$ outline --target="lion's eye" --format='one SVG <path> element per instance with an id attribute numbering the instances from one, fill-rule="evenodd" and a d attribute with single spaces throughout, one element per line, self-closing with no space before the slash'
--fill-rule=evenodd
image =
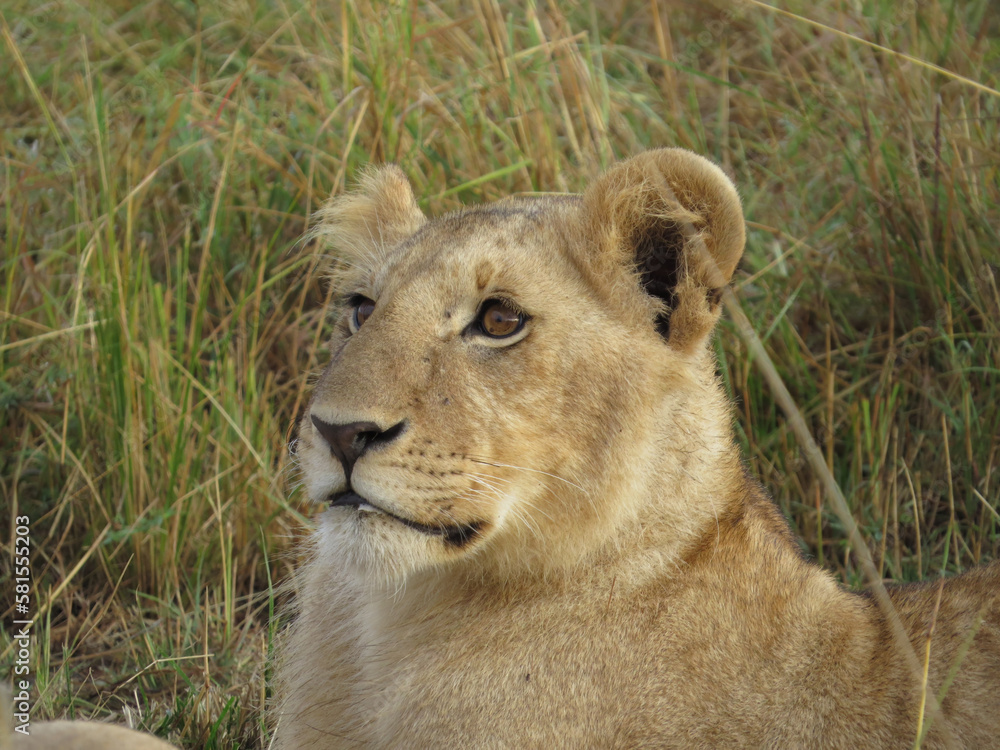
<path id="1" fill-rule="evenodd" d="M 504 338 L 512 336 L 522 329 L 526 321 L 526 316 L 512 307 L 509 303 L 495 298 L 487 301 L 482 305 L 478 318 L 478 325 L 482 332 L 489 337 L 498 338 Z"/>
<path id="2" fill-rule="evenodd" d="M 373 313 L 375 306 L 375 302 L 365 297 L 359 296 L 352 300 L 353 309 L 350 320 L 352 331 L 356 332 Z"/>

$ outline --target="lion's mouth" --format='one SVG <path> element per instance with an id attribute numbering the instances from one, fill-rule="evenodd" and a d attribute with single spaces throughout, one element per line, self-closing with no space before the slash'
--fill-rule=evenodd
<path id="1" fill-rule="evenodd" d="M 445 543 L 457 547 L 464 546 L 477 536 L 485 524 L 479 521 L 463 525 L 428 525 L 394 514 L 376 505 L 352 490 L 348 490 L 332 494 L 329 499 L 330 507 L 355 507 L 359 512 L 376 513 L 384 515 L 426 535 L 441 537 Z"/>

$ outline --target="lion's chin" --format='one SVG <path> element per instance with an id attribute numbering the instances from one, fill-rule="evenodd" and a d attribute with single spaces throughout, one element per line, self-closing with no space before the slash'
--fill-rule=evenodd
<path id="1" fill-rule="evenodd" d="M 330 560 L 377 586 L 397 586 L 414 574 L 442 567 L 449 567 L 478 548 L 492 525 L 483 521 L 451 525 L 422 523 L 389 511 L 380 505 L 352 491 L 332 493 L 328 500 L 330 508 L 320 516 L 317 540 L 321 548 L 321 556 L 331 555 Z"/>

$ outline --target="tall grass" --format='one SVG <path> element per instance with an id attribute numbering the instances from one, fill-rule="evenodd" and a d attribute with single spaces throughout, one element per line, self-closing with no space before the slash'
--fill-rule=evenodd
<path id="1" fill-rule="evenodd" d="M 111 713 L 191 747 L 261 747 L 271 582 L 287 577 L 306 521 L 283 448 L 324 355 L 326 293 L 314 248 L 297 246 L 316 206 L 370 160 L 399 162 L 430 213 L 519 191 L 577 191 L 613 160 L 657 144 L 689 147 L 720 162 L 740 186 L 750 224 L 748 248 L 734 287 L 825 454 L 880 567 L 888 578 L 921 580 L 1000 556 L 1000 20 L 988 0 L 846 0 L 815 7 L 789 1 L 780 12 L 755 1 L 716 7 L 691 3 L 389 2 L 74 3 L 15 0 L 0 15 L 0 525 L 5 562 L 16 514 L 32 518 L 37 716 L 107 717 Z M 733 327 L 725 323 L 716 341 L 723 379 L 737 402 L 738 434 L 750 462 L 815 556 L 853 586 L 861 580 L 845 535 Z M 12 659 L 9 598 L 4 601 L 0 662 Z"/>

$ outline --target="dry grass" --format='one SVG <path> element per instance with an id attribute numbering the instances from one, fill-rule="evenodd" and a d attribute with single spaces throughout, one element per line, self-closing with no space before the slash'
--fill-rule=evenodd
<path id="1" fill-rule="evenodd" d="M 3 591 L 9 590 L 13 516 L 32 518 L 37 717 L 120 715 L 188 747 L 261 747 L 271 583 L 288 575 L 304 521 L 283 448 L 323 354 L 325 289 L 313 253 L 295 246 L 317 204 L 371 160 L 399 161 L 431 213 L 517 191 L 575 191 L 615 159 L 654 145 L 682 145 L 717 159 L 733 175 L 744 197 L 751 235 L 735 290 L 827 458 L 881 570 L 896 579 L 924 579 L 1000 556 L 1000 20 L 988 1 L 840 1 L 813 9 L 792 1 L 781 14 L 757 2 L 711 8 L 699 3 L 434 3 L 223 3 L 218 6 L 163 2 L 84 4 L 15 0 L 0 20 L 0 482 Z M 723 378 L 738 402 L 739 432 L 751 464 L 816 556 L 853 586 L 861 577 L 845 536 L 732 325 L 717 338 Z M 10 596 L 1 603 L 0 663 L 12 660 Z"/>

